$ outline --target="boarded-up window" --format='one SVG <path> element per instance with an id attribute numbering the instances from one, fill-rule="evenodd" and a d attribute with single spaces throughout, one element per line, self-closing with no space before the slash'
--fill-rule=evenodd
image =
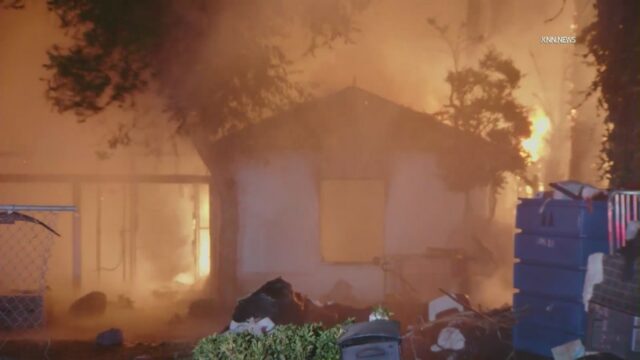
<path id="1" fill-rule="evenodd" d="M 384 220 L 385 189 L 384 182 L 379 180 L 326 180 L 321 183 L 320 205 L 321 209 L 321 248 L 323 260 L 329 262 L 351 263 L 360 262 L 371 262 L 374 257 L 381 256 L 384 251 Z"/>

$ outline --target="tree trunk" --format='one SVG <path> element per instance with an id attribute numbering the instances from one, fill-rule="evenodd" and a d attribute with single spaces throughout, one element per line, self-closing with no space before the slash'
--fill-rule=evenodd
<path id="1" fill-rule="evenodd" d="M 218 161 L 216 165 L 216 173 L 212 175 L 212 182 L 210 192 L 212 208 L 216 206 L 218 218 L 210 217 L 211 246 L 212 284 L 216 296 L 224 306 L 232 306 L 237 299 L 238 292 L 237 275 L 238 258 L 237 251 L 238 219 L 237 188 L 235 181 L 228 173 L 227 166 Z"/>
<path id="2" fill-rule="evenodd" d="M 209 192 L 210 210 L 209 222 L 210 236 L 210 270 L 208 291 L 216 297 L 222 306 L 234 306 L 238 295 L 237 270 L 238 263 L 237 246 L 238 224 L 238 200 L 236 184 L 230 169 L 230 162 L 226 155 L 218 151 L 205 135 L 207 132 L 202 129 L 195 129 L 190 133 L 193 142 L 201 158 L 211 174 L 211 180 Z"/>

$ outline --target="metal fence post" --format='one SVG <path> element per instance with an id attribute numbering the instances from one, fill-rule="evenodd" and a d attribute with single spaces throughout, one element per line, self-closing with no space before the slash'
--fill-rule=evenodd
<path id="1" fill-rule="evenodd" d="M 80 213 L 81 199 L 81 185 L 78 183 L 74 183 L 72 193 L 73 199 L 73 203 L 75 207 L 75 211 L 73 214 L 72 253 L 72 286 L 75 291 L 79 291 L 82 284 L 82 278 L 81 267 L 82 263 L 81 240 L 81 217 Z"/>

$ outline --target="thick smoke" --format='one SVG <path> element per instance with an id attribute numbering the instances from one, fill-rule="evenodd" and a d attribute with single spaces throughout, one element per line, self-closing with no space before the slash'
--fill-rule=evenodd
<path id="1" fill-rule="evenodd" d="M 448 24 L 452 32 L 461 31 L 475 38 L 464 50 L 461 66 L 472 66 L 490 45 L 511 58 L 526 75 L 518 94 L 519 99 L 529 107 L 541 106 L 553 122 L 540 178 L 546 181 L 569 177 L 570 122 L 567 118 L 580 90 L 571 85 L 584 86 L 592 74 L 583 68 L 569 77 L 566 69 L 579 66 L 574 47 L 539 44 L 541 35 L 571 35 L 576 14 L 583 17 L 589 2 L 567 1 L 561 13 L 553 19 L 564 2 L 556 0 L 532 1 L 481 0 L 433 1 L 416 0 L 390 1 L 381 0 L 373 2 L 356 20 L 361 32 L 354 35 L 355 44 L 337 44 L 331 49 L 322 49 L 313 56 L 305 55 L 306 38 L 294 36 L 281 39 L 290 57 L 295 60 L 296 79 L 320 96 L 353 84 L 419 111 L 435 112 L 446 102 L 448 91 L 444 78 L 453 65 L 452 56 L 443 39 L 427 25 L 426 18 L 435 18 L 440 24 Z M 65 37 L 57 28 L 57 19 L 47 12 L 43 2 L 31 2 L 25 11 L 15 12 L 0 11 L 0 167 L 3 173 L 95 173 L 99 174 L 172 173 L 205 174 L 207 170 L 188 140 L 172 137 L 173 127 L 165 118 L 162 99 L 151 96 L 143 98 L 137 113 L 111 110 L 82 125 L 77 125 L 72 115 L 54 113 L 44 97 L 45 84 L 40 80 L 47 75 L 41 65 L 46 62 L 45 50 L 53 43 L 64 43 Z M 85 227 L 83 231 L 85 290 L 104 290 L 114 296 L 120 293 L 143 294 L 173 286 L 172 277 L 189 269 L 191 258 L 191 189 L 187 186 L 147 187 L 140 195 L 140 237 L 149 251 L 141 251 L 138 267 L 140 280 L 132 286 L 123 286 L 119 273 L 106 271 L 98 283 L 95 266 L 96 184 L 84 188 Z M 501 194 L 493 227 L 474 227 L 501 261 L 493 276 L 478 279 L 474 289 L 476 301 L 491 305 L 509 301 L 514 206 L 518 192 L 515 179 Z M 120 185 L 105 185 L 102 190 L 104 219 L 102 239 L 105 267 L 117 266 L 122 226 L 127 224 L 121 213 L 125 202 Z M 71 191 L 65 184 L 0 184 L 0 203 L 28 203 L 67 204 L 71 202 Z M 203 64 L 228 63 L 239 50 L 228 39 L 234 26 L 251 22 L 234 11 L 211 30 L 212 46 L 194 54 Z M 49 280 L 54 294 L 65 300 L 70 284 L 70 226 L 62 224 L 64 236 L 54 249 Z M 133 122 L 141 129 L 137 138 L 141 144 L 118 150 L 105 160 L 100 160 L 95 152 L 105 150 L 106 139 L 118 124 Z M 164 80 L 175 82 L 175 88 L 191 89 L 212 85 L 203 82 L 200 74 L 184 72 Z M 259 20 L 261 12 L 251 12 L 251 16 Z M 595 163 L 595 158 L 587 158 L 587 162 Z"/>

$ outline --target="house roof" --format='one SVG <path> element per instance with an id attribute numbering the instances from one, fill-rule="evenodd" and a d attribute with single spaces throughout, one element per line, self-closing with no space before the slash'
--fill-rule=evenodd
<path id="1" fill-rule="evenodd" d="M 407 150 L 438 151 L 462 144 L 471 148 L 470 159 L 480 152 L 491 157 L 503 157 L 506 153 L 481 138 L 451 127 L 439 121 L 432 115 L 413 110 L 365 90 L 352 86 L 323 97 L 316 98 L 297 105 L 286 111 L 246 127 L 215 142 L 212 149 L 227 154 L 239 152 L 302 149 L 320 149 L 335 143 L 341 138 L 353 142 L 359 142 L 365 145 L 374 143 L 389 150 Z"/>

